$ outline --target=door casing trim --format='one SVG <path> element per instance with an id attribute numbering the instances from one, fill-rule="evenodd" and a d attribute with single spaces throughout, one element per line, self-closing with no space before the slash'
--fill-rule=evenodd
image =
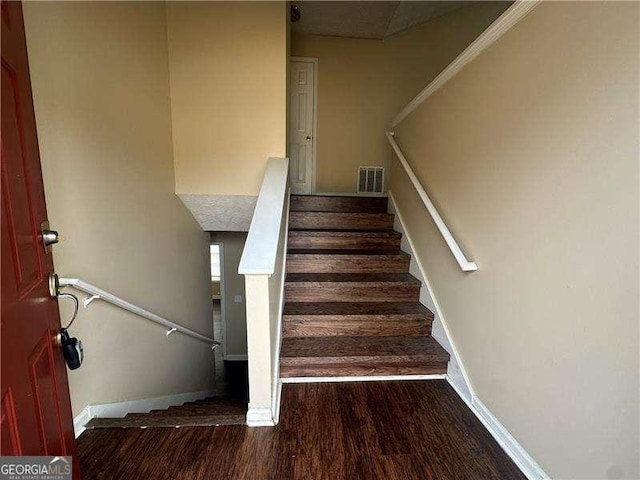
<path id="1" fill-rule="evenodd" d="M 314 82 L 313 91 L 313 100 L 314 104 L 312 133 L 313 137 L 312 152 L 312 169 L 311 194 L 316 194 L 316 154 L 318 137 L 317 136 L 318 112 L 318 57 L 295 57 L 293 56 L 288 59 L 290 63 L 294 62 L 313 63 L 313 78 Z M 287 78 L 288 83 L 287 88 L 289 90 L 291 78 Z M 291 112 L 287 111 L 287 117 L 289 118 Z"/>

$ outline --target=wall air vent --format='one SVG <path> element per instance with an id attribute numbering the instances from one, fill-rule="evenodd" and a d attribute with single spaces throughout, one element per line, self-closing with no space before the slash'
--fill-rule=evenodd
<path id="1" fill-rule="evenodd" d="M 366 167 L 360 166 L 358 169 L 358 180 L 357 193 L 382 193 L 384 178 L 384 167 Z"/>

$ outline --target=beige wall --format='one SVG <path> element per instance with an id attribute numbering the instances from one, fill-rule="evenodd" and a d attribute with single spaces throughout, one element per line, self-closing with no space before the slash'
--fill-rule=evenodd
<path id="1" fill-rule="evenodd" d="M 165 9 L 163 3 L 131 2 L 112 3 L 24 2 L 28 49 L 47 202 L 50 222 L 65 238 L 54 250 L 55 270 L 62 276 L 79 277 L 139 305 L 211 337 L 212 333 L 208 238 L 174 194 Z M 213 372 L 211 346 L 176 333 L 167 339 L 163 328 L 97 300 L 86 310 L 82 309 L 70 332 L 84 341 L 86 358 L 82 368 L 69 374 L 73 413 L 77 415 L 85 405 L 146 398 L 212 388 Z M 64 305 L 63 323 L 70 312 Z"/>
<path id="2" fill-rule="evenodd" d="M 224 312 L 226 324 L 226 355 L 247 355 L 245 292 L 245 284 L 243 275 L 238 274 L 238 268 L 247 236 L 246 232 L 216 232 L 211 234 L 211 241 L 215 243 L 219 242 L 223 244 L 224 266 L 223 278 L 224 286 Z M 235 303 L 233 298 L 239 294 L 243 299 L 241 303 Z"/>
<path id="3" fill-rule="evenodd" d="M 318 57 L 318 106 L 316 188 L 317 192 L 356 192 L 357 166 L 386 166 L 391 154 L 384 134 L 395 114 L 423 88 L 427 82 L 436 76 L 508 6 L 508 2 L 477 2 L 385 40 L 358 39 L 313 35 L 292 35 L 292 56 Z"/>
<path id="4" fill-rule="evenodd" d="M 639 478 L 638 260 L 639 7 L 638 3 L 588 2 L 549 2 L 539 6 L 420 107 L 396 128 L 399 144 L 465 252 L 480 266 L 477 272 L 463 275 L 395 159 L 390 183 L 393 192 L 469 374 L 477 395 L 553 479 Z"/>
<path id="5" fill-rule="evenodd" d="M 268 157 L 283 157 L 286 149 L 286 113 L 287 11 L 285 2 L 168 2 L 167 10 L 170 67 L 176 194 L 257 195 Z"/>

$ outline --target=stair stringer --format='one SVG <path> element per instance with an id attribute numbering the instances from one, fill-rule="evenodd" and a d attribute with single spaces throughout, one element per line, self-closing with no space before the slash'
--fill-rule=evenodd
<path id="1" fill-rule="evenodd" d="M 398 209 L 392 191 L 388 191 L 388 213 L 395 215 L 394 224 L 394 229 L 402 234 L 400 249 L 411 256 L 409 272 L 421 282 L 420 295 L 420 302 L 434 313 L 431 336 L 451 355 L 447 370 L 447 376 L 449 381 L 466 401 L 471 402 L 474 394 L 465 369 L 459 354 L 452 339 L 439 305 L 436 299 L 422 263 L 415 254 L 414 244 L 407 230 L 401 213 Z"/>

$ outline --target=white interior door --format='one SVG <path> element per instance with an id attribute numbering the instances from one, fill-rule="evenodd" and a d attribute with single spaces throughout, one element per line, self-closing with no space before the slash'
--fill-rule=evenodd
<path id="1" fill-rule="evenodd" d="M 315 70 L 316 66 L 314 62 L 292 60 L 290 67 L 290 120 L 289 124 L 290 132 L 289 138 L 290 144 L 290 184 L 292 193 L 301 194 L 313 194 L 313 179 L 315 139 L 314 134 L 315 106 L 314 92 Z"/>

